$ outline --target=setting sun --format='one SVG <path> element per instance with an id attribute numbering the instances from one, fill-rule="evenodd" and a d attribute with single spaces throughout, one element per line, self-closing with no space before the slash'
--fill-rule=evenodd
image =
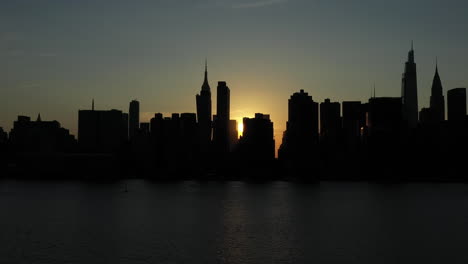
<path id="1" fill-rule="evenodd" d="M 243 134 L 244 125 L 243 124 L 243 120 L 239 120 L 241 121 L 238 121 L 238 135 L 240 138 Z"/>

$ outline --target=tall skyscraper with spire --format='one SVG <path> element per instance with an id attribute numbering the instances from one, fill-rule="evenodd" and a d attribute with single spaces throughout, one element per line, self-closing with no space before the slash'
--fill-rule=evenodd
<path id="1" fill-rule="evenodd" d="M 418 109 L 417 86 L 417 76 L 416 65 L 414 57 L 414 52 L 413 45 L 412 43 L 411 49 L 408 54 L 408 60 L 405 64 L 405 70 L 403 74 L 402 81 L 402 96 L 403 116 L 409 127 L 412 128 L 416 127 L 418 122 Z"/>
<path id="2" fill-rule="evenodd" d="M 430 103 L 431 114 L 433 119 L 433 121 L 438 122 L 445 120 L 445 103 L 443 93 L 443 89 L 440 77 L 438 71 L 438 66 L 436 61 L 436 67 L 431 90 Z"/>
<path id="3" fill-rule="evenodd" d="M 211 142 L 212 134 L 212 118 L 211 120 L 212 112 L 211 91 L 208 79 L 207 62 L 205 59 L 205 66 L 204 81 L 202 85 L 200 94 L 196 95 L 197 119 L 198 119 L 199 133 L 200 139 L 202 146 L 207 146 Z"/>

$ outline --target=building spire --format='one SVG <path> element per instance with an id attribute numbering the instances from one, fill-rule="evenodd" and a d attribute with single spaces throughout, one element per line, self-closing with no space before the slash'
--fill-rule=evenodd
<path id="1" fill-rule="evenodd" d="M 414 63 L 414 43 L 412 39 L 411 44 L 411 49 L 408 53 L 408 62 L 413 63 Z"/>
<path id="2" fill-rule="evenodd" d="M 41 116 L 39 112 L 36 122 L 41 122 L 42 120 L 41 121 Z"/>
<path id="3" fill-rule="evenodd" d="M 94 111 L 94 97 L 92 100 L 92 111 Z"/>
<path id="4" fill-rule="evenodd" d="M 204 82 L 208 83 L 208 77 L 207 64 L 207 60 L 205 57 L 205 69 Z"/>
<path id="5" fill-rule="evenodd" d="M 440 90 L 442 90 L 442 87 L 440 77 L 438 71 L 438 61 L 436 56 L 436 65 L 434 77 L 433 82 L 433 90 L 435 86 L 436 89 L 439 89 L 440 86 Z M 435 92 L 438 94 L 440 92 Z M 441 94 L 442 92 L 443 91 L 440 91 Z"/>
<path id="6" fill-rule="evenodd" d="M 208 77 L 207 64 L 207 60 L 205 57 L 205 66 L 204 81 L 202 87 L 202 91 L 210 91 L 210 87 L 208 81 Z"/>
<path id="7" fill-rule="evenodd" d="M 376 96 L 376 86 L 374 81 L 373 92 L 373 98 L 377 97 Z"/>

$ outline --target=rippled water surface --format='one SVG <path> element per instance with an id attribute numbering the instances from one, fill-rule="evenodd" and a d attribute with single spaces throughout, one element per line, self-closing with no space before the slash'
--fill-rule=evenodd
<path id="1" fill-rule="evenodd" d="M 240 182 L 204 182 L 156 183 L 139 180 L 109 183 L 65 182 L 0 181 L 0 263 L 468 263 L 468 184 L 420 184 L 384 185 L 361 183 L 323 183 L 315 185 L 303 185 L 285 182 L 255 184 Z"/>

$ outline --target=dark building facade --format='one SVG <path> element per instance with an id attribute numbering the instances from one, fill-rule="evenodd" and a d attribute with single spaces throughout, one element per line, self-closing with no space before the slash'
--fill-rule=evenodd
<path id="1" fill-rule="evenodd" d="M 367 120 L 368 133 L 366 136 L 366 142 L 368 159 L 367 163 L 366 170 L 370 178 L 380 179 L 384 178 L 395 179 L 409 176 L 405 168 L 413 167 L 416 162 L 416 158 L 404 150 L 407 144 L 404 144 L 405 134 L 407 130 L 407 122 L 403 119 L 402 106 L 402 102 L 400 97 L 382 97 L 378 98 L 373 98 L 369 99 L 368 107 Z"/>
<path id="2" fill-rule="evenodd" d="M 320 140 L 325 143 L 330 144 L 337 143 L 339 135 L 341 131 L 341 112 L 340 103 L 336 102 L 331 102 L 330 99 L 325 99 L 325 101 L 320 104 Z"/>
<path id="3" fill-rule="evenodd" d="M 217 111 L 215 123 L 214 140 L 215 145 L 217 153 L 227 153 L 229 150 L 229 132 L 230 110 L 230 90 L 226 84 L 226 82 L 220 81 L 217 87 Z"/>
<path id="4" fill-rule="evenodd" d="M 408 60 L 405 64 L 405 70 L 403 74 L 402 81 L 402 98 L 403 116 L 409 128 L 416 128 L 418 121 L 418 109 L 417 86 L 417 73 L 413 47 L 412 47 L 408 54 Z"/>
<path id="5" fill-rule="evenodd" d="M 194 162 L 198 160 L 199 146 L 197 115 L 194 113 L 185 113 L 179 114 L 175 113 L 170 116 L 172 117 L 165 117 L 161 114 L 157 113 L 150 123 L 151 136 L 151 140 L 155 155 L 155 165 L 173 172 L 177 171 L 186 170 L 195 166 Z"/>
<path id="6" fill-rule="evenodd" d="M 132 139 L 131 140 L 132 151 L 135 153 L 143 153 L 148 154 L 150 153 L 152 149 L 151 144 L 150 127 L 150 123 L 146 122 L 142 122 L 144 123 L 140 123 L 140 127 L 139 128 L 135 133 Z"/>
<path id="7" fill-rule="evenodd" d="M 212 139 L 212 110 L 211 91 L 210 86 L 208 80 L 208 76 L 207 65 L 205 61 L 205 68 L 204 81 L 201 88 L 200 94 L 196 94 L 196 101 L 197 115 L 199 130 L 200 143 L 206 148 L 210 143 Z"/>
<path id="8" fill-rule="evenodd" d="M 373 142 L 381 144 L 386 141 L 386 145 L 400 140 L 401 135 L 404 124 L 402 109 L 402 99 L 398 97 L 380 97 L 378 98 L 373 98 L 369 99 L 369 106 L 367 120 L 367 124 L 369 135 Z"/>
<path id="9" fill-rule="evenodd" d="M 232 152 L 236 147 L 238 142 L 239 136 L 238 125 L 237 120 L 230 120 L 229 123 L 229 150 Z"/>
<path id="10" fill-rule="evenodd" d="M 119 110 L 111 110 L 107 111 L 99 110 L 79 110 L 78 119 L 78 142 L 81 151 L 88 152 L 112 152 L 119 151 L 128 138 L 128 115 Z"/>
<path id="11" fill-rule="evenodd" d="M 292 94 L 288 102 L 288 118 L 286 131 L 284 133 L 282 143 L 279 150 L 278 157 L 285 163 L 287 167 L 296 167 L 296 165 L 310 166 L 316 154 L 318 142 L 319 112 L 318 103 L 314 102 L 311 95 L 310 97 L 304 90 L 300 90 L 300 92 Z"/>
<path id="12" fill-rule="evenodd" d="M 24 152 L 67 152 L 73 150 L 75 144 L 75 140 L 73 136 L 69 134 L 69 130 L 62 128 L 59 122 L 55 121 L 42 121 L 40 114 L 36 121 L 31 121 L 30 117 L 24 116 L 18 116 L 17 122 L 16 120 L 10 133 L 10 143 L 16 151 Z"/>
<path id="13" fill-rule="evenodd" d="M 349 150 L 355 150 L 359 145 L 361 141 L 363 135 L 363 131 L 366 127 L 366 122 L 367 104 L 363 104 L 359 101 L 346 101 L 342 103 L 342 115 L 343 139 L 345 148 Z"/>
<path id="14" fill-rule="evenodd" d="M 0 127 L 0 170 L 4 171 L 8 162 L 10 154 L 9 152 L 8 143 L 8 134 L 4 131 L 2 127 Z"/>
<path id="15" fill-rule="evenodd" d="M 151 120 L 151 137 L 152 137 L 156 155 L 156 161 L 157 166 L 167 168 L 172 170 L 176 167 L 177 159 L 177 154 L 179 150 L 180 144 L 180 118 L 179 114 L 172 114 L 171 117 L 164 117 L 159 113 L 154 115 L 156 116 Z"/>
<path id="16" fill-rule="evenodd" d="M 6 131 L 5 132 L 1 126 L 0 129 L 0 144 L 4 144 L 6 143 L 8 139 L 8 135 Z"/>
<path id="17" fill-rule="evenodd" d="M 455 122 L 459 121 L 463 121 L 466 120 L 467 110 L 466 88 L 456 88 L 448 91 L 447 95 L 448 111 L 448 121 Z"/>
<path id="18" fill-rule="evenodd" d="M 434 124 L 435 122 L 434 114 L 433 113 L 433 109 L 429 108 L 422 108 L 419 114 L 419 119 L 421 123 L 421 124 L 425 125 L 430 124 Z"/>
<path id="19" fill-rule="evenodd" d="M 265 115 L 260 113 L 256 113 L 254 118 L 244 118 L 243 123 L 244 127 L 243 134 L 239 141 L 239 150 L 241 159 L 248 162 L 265 162 L 274 160 L 275 156 L 275 147 L 273 123 L 271 121 L 269 115 Z"/>
<path id="20" fill-rule="evenodd" d="M 180 127 L 179 125 L 180 133 L 180 142 L 179 155 L 178 160 L 186 167 L 191 166 L 197 159 L 199 147 L 198 133 L 199 129 L 197 122 L 197 114 L 193 113 L 182 113 L 180 116 Z"/>
<path id="21" fill-rule="evenodd" d="M 166 134 L 164 128 L 169 125 L 167 120 L 162 116 L 164 115 L 160 113 L 156 113 L 152 119 L 151 117 L 150 124 L 151 138 L 151 142 L 155 155 L 154 159 L 155 165 L 159 167 L 163 166 L 165 160 L 165 156 L 164 156 L 166 144 L 170 143 L 165 140 L 169 135 Z"/>
<path id="22" fill-rule="evenodd" d="M 129 110 L 129 140 L 133 140 L 138 133 L 138 131 L 140 127 L 140 121 L 139 117 L 140 113 L 140 105 L 138 101 L 134 100 L 133 99 L 130 103 Z"/>
<path id="23" fill-rule="evenodd" d="M 143 122 L 141 123 L 140 124 L 140 132 L 145 133 L 150 133 L 150 123 L 148 122 Z"/>

